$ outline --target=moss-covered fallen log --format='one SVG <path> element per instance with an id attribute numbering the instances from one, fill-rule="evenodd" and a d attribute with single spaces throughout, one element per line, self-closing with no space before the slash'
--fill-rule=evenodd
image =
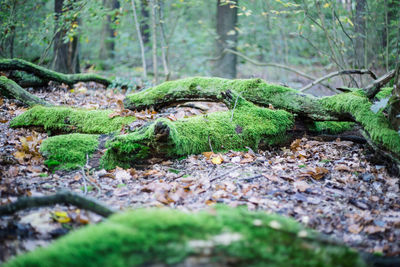
<path id="1" fill-rule="evenodd" d="M 48 85 L 48 81 L 43 80 L 32 74 L 30 74 L 24 71 L 10 71 L 7 76 L 10 79 L 14 81 L 20 86 L 24 88 L 33 87 L 41 87 L 46 86 Z"/>
<path id="2" fill-rule="evenodd" d="M 17 266 L 160 266 L 319 266 L 365 266 L 365 263 L 356 251 L 327 239 L 303 227 L 294 220 L 277 215 L 258 212 L 250 212 L 240 208 L 236 209 L 224 207 L 218 207 L 214 210 L 190 214 L 179 211 L 167 209 L 142 209 L 114 215 L 104 222 L 97 225 L 89 226 L 72 233 L 54 242 L 51 246 L 37 250 L 15 258 L 4 265 L 8 267 Z"/>
<path id="3" fill-rule="evenodd" d="M 366 93 L 361 90 L 355 90 L 347 93 L 343 93 L 330 97 L 316 98 L 282 86 L 268 84 L 260 79 L 240 80 L 231 80 L 216 78 L 205 78 L 197 77 L 168 82 L 141 92 L 133 94 L 127 96 L 124 102 L 125 106 L 130 109 L 145 109 L 151 107 L 157 109 L 167 106 L 186 101 L 221 101 L 220 93 L 229 90 L 241 95 L 246 100 L 258 105 L 266 107 L 271 106 L 288 111 L 296 116 L 307 120 L 316 121 L 348 121 L 357 123 L 365 130 L 366 136 L 380 148 L 390 152 L 396 159 L 400 159 L 400 136 L 396 131 L 392 129 L 388 120 L 382 112 L 374 113 L 371 109 L 372 104 Z M 328 124 L 323 124 L 325 128 Z"/>
<path id="4" fill-rule="evenodd" d="M 13 58 L 15 59 L 0 59 L 0 70 L 5 71 L 9 71 L 18 70 L 27 72 L 34 75 L 43 81 L 54 81 L 72 86 L 74 84 L 78 82 L 96 82 L 105 85 L 106 87 L 111 84 L 111 80 L 100 76 L 95 74 L 65 74 L 50 70 L 46 68 L 39 66 L 27 61 L 20 59 Z"/>
<path id="5" fill-rule="evenodd" d="M 16 99 L 20 101 L 29 106 L 40 105 L 47 106 L 51 106 L 51 104 L 40 98 L 36 96 L 31 94 L 22 88 L 16 83 L 12 80 L 9 79 L 4 76 L 0 76 L 0 95 L 2 95 L 8 98 L 11 98 Z"/>
<path id="6" fill-rule="evenodd" d="M 141 110 L 151 108 L 158 110 L 162 108 L 183 102 L 194 101 L 217 101 L 222 102 L 221 93 L 229 90 L 239 95 L 248 101 L 261 106 L 268 107 L 271 105 L 275 108 L 284 110 L 312 120 L 321 121 L 331 120 L 332 121 L 345 120 L 350 119 L 344 115 L 328 109 L 320 103 L 319 99 L 307 94 L 300 93 L 299 91 L 286 87 L 267 83 L 261 79 L 242 79 L 232 80 L 220 78 L 195 77 L 166 82 L 154 87 L 134 94 L 128 95 L 124 101 L 125 108 L 133 110 Z"/>

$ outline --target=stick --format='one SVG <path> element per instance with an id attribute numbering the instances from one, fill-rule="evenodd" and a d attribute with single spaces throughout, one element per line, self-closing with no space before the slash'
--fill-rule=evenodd
<path id="1" fill-rule="evenodd" d="M 359 70 L 353 69 L 355 70 L 345 70 L 333 72 L 326 75 L 316 80 L 300 89 L 300 91 L 304 91 L 310 88 L 315 85 L 320 83 L 330 78 L 341 75 L 364 74 L 369 74 L 373 79 L 377 79 L 376 75 L 370 70 L 363 69 Z"/>
<path id="2" fill-rule="evenodd" d="M 18 211 L 27 209 L 40 207 L 51 206 L 59 204 L 73 205 L 81 209 L 87 210 L 97 214 L 104 217 L 107 217 L 111 215 L 117 211 L 115 211 L 94 199 L 89 198 L 73 192 L 63 190 L 53 195 L 38 197 L 20 197 L 17 201 L 4 205 L 0 206 L 0 216 L 11 215 Z"/>
<path id="3" fill-rule="evenodd" d="M 377 93 L 378 93 L 380 88 L 381 88 L 386 84 L 394 77 L 395 77 L 395 70 L 391 70 L 382 76 L 377 79 L 372 83 L 364 88 L 364 89 L 366 92 L 367 97 L 370 99 L 374 98 Z"/>

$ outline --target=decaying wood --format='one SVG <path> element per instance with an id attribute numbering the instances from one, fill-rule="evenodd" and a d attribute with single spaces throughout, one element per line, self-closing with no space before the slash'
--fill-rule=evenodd
<path id="1" fill-rule="evenodd" d="M 378 78 L 377 77 L 373 71 L 367 69 L 363 69 L 359 70 L 355 69 L 353 70 L 345 70 L 333 72 L 326 75 L 316 80 L 300 89 L 300 91 L 304 91 L 311 88 L 312 87 L 317 84 L 321 83 L 326 80 L 333 77 L 343 75 L 349 75 L 358 74 L 362 75 L 367 74 L 371 76 L 374 80 Z"/>
<path id="2" fill-rule="evenodd" d="M 87 210 L 102 216 L 107 217 L 115 213 L 115 211 L 94 199 L 89 198 L 73 192 L 63 190 L 53 195 L 48 196 L 36 197 L 20 197 L 17 201 L 4 205 L 0 206 L 0 216 L 11 215 L 19 211 L 32 208 L 36 208 L 40 207 L 51 206 L 59 204 L 73 205 L 81 209 Z"/>
<path id="3" fill-rule="evenodd" d="M 42 99 L 41 99 L 36 96 L 31 94 L 21 87 L 15 82 L 14 81 L 9 79 L 4 76 L 0 76 L 0 95 L 3 95 L 7 97 L 16 99 L 21 101 L 25 104 L 29 106 L 39 105 L 50 106 L 52 105 Z"/>
<path id="4" fill-rule="evenodd" d="M 78 82 L 96 82 L 108 86 L 112 81 L 108 79 L 95 74 L 65 74 L 50 70 L 21 59 L 0 59 L 0 70 L 3 71 L 17 70 L 24 71 L 28 73 L 32 74 L 44 81 L 54 81 L 72 86 L 74 84 Z"/>
<path id="5" fill-rule="evenodd" d="M 391 71 L 385 74 L 377 79 L 372 83 L 364 88 L 365 92 L 369 99 L 370 99 L 374 98 L 381 88 L 389 82 L 395 75 L 395 70 L 391 70 Z"/>

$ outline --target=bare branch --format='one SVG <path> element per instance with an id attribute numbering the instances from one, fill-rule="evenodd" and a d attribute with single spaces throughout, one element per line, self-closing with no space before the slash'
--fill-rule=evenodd
<path id="1" fill-rule="evenodd" d="M 87 210 L 95 213 L 104 217 L 107 217 L 115 213 L 115 211 L 94 199 L 89 198 L 73 192 L 64 190 L 52 195 L 48 196 L 36 197 L 20 197 L 17 201 L 4 205 L 0 206 L 0 216 L 10 215 L 21 210 L 40 207 L 50 206 L 54 205 L 59 204 L 73 205 L 81 209 Z"/>
<path id="2" fill-rule="evenodd" d="M 366 92 L 367 97 L 370 99 L 374 98 L 377 93 L 378 93 L 380 88 L 381 88 L 386 84 L 393 78 L 395 77 L 395 70 L 392 70 L 375 80 L 374 82 L 364 88 L 364 89 Z"/>
<path id="3" fill-rule="evenodd" d="M 300 89 L 300 91 L 304 91 L 319 83 L 323 82 L 323 81 L 336 76 L 345 75 L 360 74 L 360 75 L 364 74 L 368 74 L 374 79 L 376 79 L 377 78 L 375 74 L 370 70 L 360 69 L 362 70 L 345 70 L 333 72 L 326 75 L 316 80 L 311 83 Z"/>

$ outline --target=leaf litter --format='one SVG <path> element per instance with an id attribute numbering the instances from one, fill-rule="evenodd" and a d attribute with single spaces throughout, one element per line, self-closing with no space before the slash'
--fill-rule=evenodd
<path id="1" fill-rule="evenodd" d="M 39 152 L 40 143 L 48 136 L 33 129 L 9 129 L 9 120 L 27 110 L 16 101 L 0 98 L 0 204 L 6 204 L 22 196 L 37 196 L 51 194 L 63 189 L 84 193 L 85 183 L 87 195 L 97 198 L 116 209 L 147 207 L 169 207 L 185 210 L 198 210 L 217 203 L 223 203 L 230 206 L 246 206 L 251 210 L 263 210 L 292 217 L 307 226 L 338 239 L 361 251 L 380 253 L 390 256 L 400 255 L 400 203 L 398 178 L 390 176 L 384 166 L 373 164 L 367 160 L 368 149 L 348 141 L 323 142 L 305 137 L 294 141 L 290 146 L 267 151 L 230 151 L 223 153 L 205 152 L 199 155 L 192 155 L 179 160 L 150 159 L 149 165 L 125 170 L 118 167 L 114 170 L 58 171 L 51 173 L 43 164 L 43 159 Z M 71 207 L 58 206 L 22 211 L 14 215 L 0 218 L 0 262 L 16 254 L 49 244 L 53 239 L 65 234 L 71 230 L 101 220 L 97 215 Z M 92 109 L 114 109 L 112 116 L 136 116 L 137 120 L 128 126 L 131 130 L 159 117 L 165 117 L 172 121 L 208 112 L 227 110 L 223 105 L 207 103 L 188 103 L 156 112 L 151 110 L 136 112 L 125 110 L 122 104 L 124 92 L 108 90 L 94 83 L 79 83 L 72 90 L 63 85 L 52 84 L 47 88 L 30 92 L 52 103 Z M 280 225 L 272 221 L 270 227 L 279 229 Z"/>

